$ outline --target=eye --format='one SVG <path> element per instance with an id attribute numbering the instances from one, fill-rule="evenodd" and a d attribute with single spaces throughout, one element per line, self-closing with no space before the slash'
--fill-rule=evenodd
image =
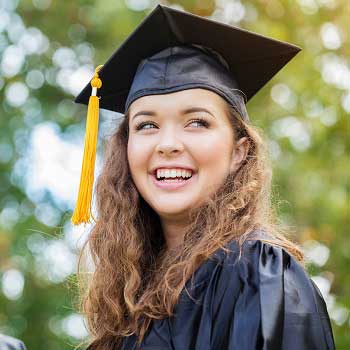
<path id="1" fill-rule="evenodd" d="M 198 127 L 202 127 L 201 126 L 208 128 L 206 127 L 209 127 L 209 123 L 206 119 L 202 118 L 197 118 L 192 120 L 191 119 L 190 124 L 197 123 L 197 125 L 200 124 L 198 125 L 202 125 Z"/>
<path id="2" fill-rule="evenodd" d="M 147 121 L 139 123 L 136 127 L 137 132 L 138 130 L 151 129 L 155 127 L 155 124 Z"/>

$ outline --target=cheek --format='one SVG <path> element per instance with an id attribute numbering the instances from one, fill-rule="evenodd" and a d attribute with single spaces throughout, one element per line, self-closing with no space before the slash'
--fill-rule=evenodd
<path id="1" fill-rule="evenodd" d="M 141 143 L 143 142 L 137 142 L 132 138 L 128 140 L 127 153 L 130 169 L 133 176 L 137 176 L 138 172 L 142 170 L 143 171 L 148 168 L 147 167 L 147 163 L 149 151 L 149 147 L 146 147 L 148 146 Z"/>
<path id="2" fill-rule="evenodd" d="M 210 134 L 209 133 L 206 137 L 202 142 L 198 142 L 193 143 L 192 147 L 194 155 L 198 164 L 199 168 L 204 167 L 201 169 L 210 168 L 216 168 L 217 172 L 221 172 L 225 170 L 229 163 L 231 159 L 233 146 L 233 137 L 228 131 L 219 132 Z"/>

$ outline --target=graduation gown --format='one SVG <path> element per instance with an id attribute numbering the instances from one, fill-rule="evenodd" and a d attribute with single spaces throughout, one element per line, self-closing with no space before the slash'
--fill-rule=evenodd
<path id="1" fill-rule="evenodd" d="M 153 320 L 140 347 L 136 347 L 136 335 L 124 338 L 122 350 L 249 350 L 326 350 L 335 349 L 331 326 L 325 303 L 320 291 L 297 261 L 282 248 L 276 247 L 257 239 L 244 242 L 242 258 L 237 263 L 238 245 L 233 241 L 227 245 L 233 251 L 227 255 L 221 248 L 216 252 L 195 271 L 193 285 L 189 279 L 186 284 L 186 288 L 191 296 L 183 289 L 179 300 L 175 307 L 173 316 L 160 320 Z"/>

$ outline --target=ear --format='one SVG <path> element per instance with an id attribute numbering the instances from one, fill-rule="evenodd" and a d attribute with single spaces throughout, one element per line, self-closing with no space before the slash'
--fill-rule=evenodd
<path id="1" fill-rule="evenodd" d="M 240 166 L 242 162 L 246 157 L 248 153 L 249 147 L 248 137 L 242 137 L 236 144 L 233 150 L 232 157 L 231 165 L 230 168 L 230 172 L 235 172 Z"/>

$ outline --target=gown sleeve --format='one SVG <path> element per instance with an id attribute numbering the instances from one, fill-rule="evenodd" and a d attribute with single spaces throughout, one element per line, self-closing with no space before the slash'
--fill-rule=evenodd
<path id="1" fill-rule="evenodd" d="M 232 252 L 216 263 L 211 262 L 198 271 L 196 284 L 189 294 L 194 298 L 184 297 L 180 300 L 175 317 L 169 322 L 169 331 L 171 335 L 171 349 L 204 350 L 335 350 L 332 331 L 326 305 L 320 292 L 299 263 L 283 249 L 257 240 L 244 242 L 241 259 L 237 260 L 238 248 L 230 245 Z"/>

